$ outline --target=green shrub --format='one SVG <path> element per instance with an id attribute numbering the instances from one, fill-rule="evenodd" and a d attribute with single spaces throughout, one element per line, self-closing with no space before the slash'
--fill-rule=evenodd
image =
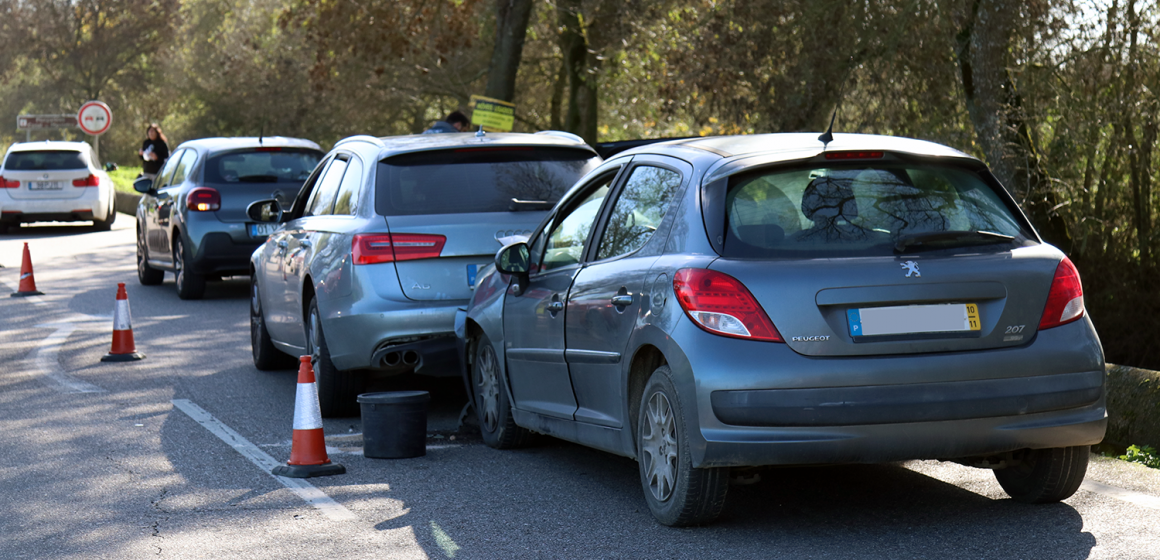
<path id="1" fill-rule="evenodd" d="M 132 167 L 124 166 L 116 170 L 108 172 L 115 185 L 116 190 L 127 193 L 138 194 L 133 190 L 132 185 L 133 181 L 141 174 L 142 167 Z"/>
<path id="2" fill-rule="evenodd" d="M 1141 446 L 1132 445 L 1126 449 L 1126 454 L 1119 457 L 1122 460 L 1139 463 L 1152 468 L 1160 468 L 1160 455 L 1155 448 L 1148 446 L 1139 447 Z"/>

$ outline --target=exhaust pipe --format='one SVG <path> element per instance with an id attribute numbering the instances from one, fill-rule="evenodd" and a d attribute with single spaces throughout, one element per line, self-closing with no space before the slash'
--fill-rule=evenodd
<path id="1" fill-rule="evenodd" d="M 403 360 L 404 364 L 409 365 L 414 365 L 418 363 L 419 359 L 419 354 L 412 350 L 407 350 L 403 355 Z"/>
<path id="2" fill-rule="evenodd" d="M 397 366 L 400 362 L 400 356 L 398 352 L 390 352 L 385 355 L 382 360 L 383 365 L 387 367 L 392 367 Z"/>

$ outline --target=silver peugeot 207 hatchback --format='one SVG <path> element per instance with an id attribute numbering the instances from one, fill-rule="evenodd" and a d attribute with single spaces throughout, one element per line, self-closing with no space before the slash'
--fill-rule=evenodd
<path id="1" fill-rule="evenodd" d="M 322 416 L 358 416 L 357 395 L 362 392 L 368 373 L 457 377 L 460 371 L 453 328 L 455 312 L 470 299 L 478 269 L 492 262 L 494 253 L 508 238 L 528 235 L 565 191 L 602 160 L 577 136 L 564 133 L 514 134 L 449 133 L 380 138 L 354 137 L 338 142 L 306 181 L 291 207 L 284 210 L 276 199 L 257 201 L 247 210 L 256 227 L 270 236 L 251 257 L 251 329 L 254 365 L 263 370 L 293 365 L 290 356 L 314 355 Z"/>
<path id="2" fill-rule="evenodd" d="M 983 163 L 959 151 L 924 141 L 868 135 L 836 135 L 828 144 L 807 133 L 677 140 L 631 150 L 608 160 L 573 187 L 527 242 L 509 244 L 496 255 L 495 266 L 482 274 L 469 307 L 456 318 L 468 383 L 486 443 L 499 449 L 521 445 L 535 431 L 637 459 L 646 503 L 661 524 L 686 525 L 711 521 L 723 510 L 730 467 L 881 462 L 939 458 L 990 469 L 1009 496 L 1024 502 L 1055 502 L 1073 495 L 1085 476 L 1090 446 L 1102 440 L 1106 425 L 1103 353 L 1085 309 L 1078 272 L 1061 251 L 1045 243 Z"/>

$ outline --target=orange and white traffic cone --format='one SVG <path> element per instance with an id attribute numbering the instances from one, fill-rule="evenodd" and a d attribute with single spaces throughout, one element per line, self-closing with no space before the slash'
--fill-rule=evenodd
<path id="1" fill-rule="evenodd" d="M 146 358 L 143 354 L 136 352 L 131 323 L 130 308 L 124 283 L 118 283 L 113 321 L 113 333 L 111 351 L 101 358 L 101 362 L 118 362 L 140 360 Z"/>
<path id="2" fill-rule="evenodd" d="M 310 356 L 301 356 L 295 405 L 291 454 L 287 464 L 278 466 L 272 470 L 272 474 L 286 477 L 303 478 L 343 474 L 347 471 L 344 466 L 331 462 L 327 456 L 316 381 Z"/>
<path id="3" fill-rule="evenodd" d="M 35 284 L 32 265 L 28 243 L 24 243 L 23 254 L 18 291 L 11 294 L 10 297 L 21 297 L 39 295 L 43 295 L 43 293 L 37 290 Z"/>

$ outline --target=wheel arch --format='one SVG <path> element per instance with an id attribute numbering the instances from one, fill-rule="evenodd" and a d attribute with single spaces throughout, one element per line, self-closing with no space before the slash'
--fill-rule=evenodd
<path id="1" fill-rule="evenodd" d="M 635 428 L 637 424 L 640 406 L 640 400 L 648 380 L 656 369 L 669 362 L 659 347 L 646 343 L 637 348 L 630 362 L 626 381 L 627 411 L 625 426 L 632 444 L 632 452 L 636 454 L 636 441 Z"/>

